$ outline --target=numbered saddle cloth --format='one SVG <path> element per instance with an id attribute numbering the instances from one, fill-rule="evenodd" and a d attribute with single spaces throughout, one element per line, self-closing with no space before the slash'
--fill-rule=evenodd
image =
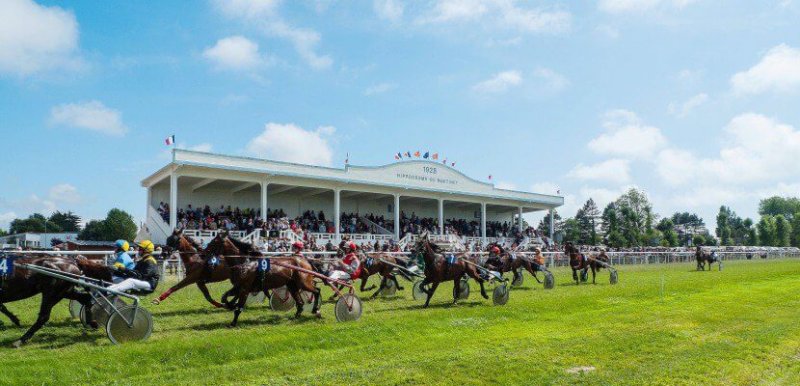
<path id="1" fill-rule="evenodd" d="M 366 267 L 371 267 L 374 263 L 374 258 L 370 257 L 368 257 L 365 262 Z"/>
<path id="2" fill-rule="evenodd" d="M 455 264 L 457 259 L 455 255 L 453 254 L 449 254 L 446 256 L 446 260 L 447 264 L 451 265 Z"/>
<path id="3" fill-rule="evenodd" d="M 217 256 L 213 256 L 207 260 L 207 264 L 210 268 L 214 268 L 220 264 L 220 258 Z"/>
<path id="4" fill-rule="evenodd" d="M 5 278 L 9 277 L 13 275 L 14 267 L 14 260 L 18 257 L 14 256 L 3 255 L 5 256 L 0 256 L 0 278 Z"/>

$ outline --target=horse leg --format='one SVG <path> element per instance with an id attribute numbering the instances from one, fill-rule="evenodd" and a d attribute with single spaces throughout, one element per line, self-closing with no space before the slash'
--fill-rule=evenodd
<path id="1" fill-rule="evenodd" d="M 392 274 L 390 277 L 390 279 L 394 282 L 396 286 L 399 291 L 403 291 L 404 289 L 404 287 L 400 286 L 400 285 L 397 279 L 396 275 Z"/>
<path id="2" fill-rule="evenodd" d="M 152 304 L 157 305 L 159 304 L 175 292 L 193 283 L 198 282 L 198 287 L 199 285 L 198 280 L 192 276 L 188 276 L 164 292 L 157 298 L 152 300 Z"/>
<path id="3" fill-rule="evenodd" d="M 596 270 L 595 266 L 592 266 L 591 268 L 592 274 L 593 284 L 596 284 L 596 279 L 595 281 L 596 275 Z"/>
<path id="4" fill-rule="evenodd" d="M 300 291 L 294 286 L 287 286 L 291 295 L 295 302 L 296 308 L 295 318 L 300 318 L 303 310 L 304 302 L 301 295 Z"/>
<path id="5" fill-rule="evenodd" d="M 387 287 L 386 282 L 387 282 L 387 278 L 383 277 L 381 280 L 380 285 L 377 291 L 374 292 L 373 295 L 371 295 L 370 299 L 374 299 Z M 374 287 L 374 286 L 375 285 L 371 286 Z"/>
<path id="6" fill-rule="evenodd" d="M 453 302 L 454 306 L 457 303 L 459 295 L 461 291 L 461 282 L 462 281 L 457 278 L 455 278 L 453 282 L 454 282 L 454 298 Z"/>
<path id="7" fill-rule="evenodd" d="M 431 288 L 429 289 L 427 298 L 423 308 L 427 308 L 429 305 L 429 303 L 439 284 L 439 282 L 433 282 Z"/>
<path id="8" fill-rule="evenodd" d="M 578 271 L 574 268 L 572 268 L 572 274 L 573 278 L 575 281 L 578 286 L 580 284 L 579 279 L 577 272 Z"/>
<path id="9" fill-rule="evenodd" d="M 16 316 L 9 310 L 6 307 L 3 303 L 0 303 L 0 311 L 10 319 L 12 323 L 18 327 L 22 327 L 20 321 L 17 316 Z M 2 325 L 2 322 L 0 322 L 0 325 Z"/>
<path id="10" fill-rule="evenodd" d="M 205 282 L 203 281 L 199 281 L 201 282 L 197 282 L 197 286 L 207 301 L 211 304 L 216 308 L 222 308 L 225 306 L 224 305 L 214 300 L 211 296 Z"/>
<path id="11" fill-rule="evenodd" d="M 98 324 L 94 318 L 92 313 L 93 297 L 89 293 L 77 291 L 73 289 L 73 290 L 68 293 L 64 295 L 64 298 L 77 301 L 84 306 L 85 317 L 88 322 L 88 324 L 91 328 L 96 329 L 99 327 Z"/>
<path id="12" fill-rule="evenodd" d="M 239 290 L 238 300 L 234 310 L 234 317 L 229 327 L 233 328 L 237 326 L 239 317 L 246 304 L 247 297 L 248 293 L 244 290 Z"/>
<path id="13" fill-rule="evenodd" d="M 29 339 L 49 321 L 52 309 L 63 297 L 63 293 L 54 291 L 51 290 L 43 294 L 37 319 L 35 323 L 26 331 L 22 337 L 13 343 L 14 348 L 18 348 L 25 344 Z"/>
<path id="14" fill-rule="evenodd" d="M 365 276 L 367 277 L 361 278 L 361 282 L 360 291 L 363 292 L 373 290 L 375 287 L 375 285 L 371 285 L 371 286 L 367 288 L 366 285 L 368 281 L 369 276 Z"/>

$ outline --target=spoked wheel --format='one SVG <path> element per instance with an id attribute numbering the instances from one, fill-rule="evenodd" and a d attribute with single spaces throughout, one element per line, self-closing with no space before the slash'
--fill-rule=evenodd
<path id="1" fill-rule="evenodd" d="M 291 295 L 285 287 L 281 287 L 273 290 L 269 300 L 270 307 L 273 311 L 284 312 L 291 310 L 295 307 L 295 302 Z"/>
<path id="2" fill-rule="evenodd" d="M 386 284 L 385 288 L 381 291 L 381 296 L 387 297 L 394 296 L 397 291 L 397 287 L 394 282 L 393 280 L 389 279 L 387 281 L 386 279 Z"/>
<path id="3" fill-rule="evenodd" d="M 253 306 L 258 304 L 262 304 L 266 300 L 266 296 L 264 292 L 260 291 L 255 293 L 250 293 L 247 298 L 246 303 L 247 306 Z"/>
<path id="4" fill-rule="evenodd" d="M 354 321 L 360 319 L 362 312 L 362 305 L 360 300 L 356 295 L 348 293 L 349 294 L 343 294 L 337 301 L 335 307 L 335 314 L 337 321 L 341 322 Z"/>
<path id="5" fill-rule="evenodd" d="M 555 281 L 554 276 L 550 271 L 544 271 L 544 288 L 547 289 L 553 289 L 555 285 Z"/>
<path id="6" fill-rule="evenodd" d="M 427 294 L 422 288 L 422 280 L 419 280 L 415 281 L 412 287 L 412 296 L 414 300 L 421 300 L 426 298 Z"/>
<path id="7" fill-rule="evenodd" d="M 518 287 L 523 285 L 524 281 L 524 274 L 520 272 L 515 272 L 514 274 L 514 278 L 511 285 L 514 287 Z"/>
<path id="8" fill-rule="evenodd" d="M 303 300 L 303 311 L 306 312 L 311 313 L 313 310 L 315 298 L 315 294 L 311 292 L 307 291 L 301 291 L 301 297 Z"/>
<path id="9" fill-rule="evenodd" d="M 455 290 L 456 292 L 455 286 L 453 290 L 454 297 L 457 297 L 458 300 L 464 300 L 469 298 L 470 291 L 469 282 L 466 278 L 462 278 L 460 282 L 460 292 L 457 296 Z"/>
<path id="10" fill-rule="evenodd" d="M 106 327 L 107 335 L 111 342 L 117 344 L 134 341 L 142 341 L 147 339 L 151 335 L 153 327 L 153 322 L 151 314 L 144 308 L 133 306 L 126 306 L 118 308 L 118 312 L 113 313 L 109 318 Z"/>
<path id="11" fill-rule="evenodd" d="M 618 282 L 618 272 L 614 269 L 613 268 L 610 272 L 610 284 L 613 285 L 617 284 Z"/>
<path id="12" fill-rule="evenodd" d="M 493 305 L 504 305 L 508 302 L 510 294 L 508 283 L 504 282 L 494 288 L 493 293 Z"/>
<path id="13" fill-rule="evenodd" d="M 81 310 L 83 306 L 81 303 L 75 300 L 70 300 L 69 303 L 69 310 L 71 318 L 76 319 L 80 319 L 81 315 Z"/>
<path id="14" fill-rule="evenodd" d="M 96 301 L 92 303 L 91 309 L 92 315 L 97 323 L 101 326 L 106 324 L 114 310 L 109 304 L 104 301 L 98 302 Z M 118 309 L 128 305 L 118 297 L 107 297 L 113 303 L 114 307 Z M 86 318 L 85 306 L 81 306 L 81 310 L 79 316 L 81 322 L 85 327 L 89 327 L 89 322 Z"/>
<path id="15" fill-rule="evenodd" d="M 580 281 L 583 282 L 587 282 L 588 280 L 588 270 L 582 270 L 580 273 Z"/>

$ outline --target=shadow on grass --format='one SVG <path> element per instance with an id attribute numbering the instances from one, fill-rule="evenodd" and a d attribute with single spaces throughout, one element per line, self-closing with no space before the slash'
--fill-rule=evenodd
<path id="1" fill-rule="evenodd" d="M 215 315 L 225 313 L 231 313 L 231 311 L 224 308 L 216 308 L 212 307 L 187 310 L 179 310 L 158 312 L 156 307 L 160 306 L 153 306 L 149 308 L 149 309 L 154 317 L 186 316 L 195 315 Z"/>
<path id="2" fill-rule="evenodd" d="M 452 302 L 430 304 L 426 309 L 442 309 L 455 308 L 453 309 L 462 308 L 470 308 L 478 306 L 490 306 L 490 304 L 479 301 L 462 301 L 454 305 Z M 395 311 L 408 310 L 425 310 L 424 303 L 421 302 L 420 304 L 415 304 L 406 306 L 382 309 L 380 310 L 374 311 L 374 313 L 382 313 Z"/>
<path id="3" fill-rule="evenodd" d="M 39 332 L 31 338 L 31 339 L 24 347 L 35 349 L 59 349 L 82 343 L 96 343 L 107 338 L 105 334 L 98 331 L 88 330 L 82 330 L 78 335 L 72 334 L 66 334 L 55 332 Z M 12 347 L 12 344 L 22 336 L 22 332 L 17 336 L 0 341 L 0 347 Z"/>

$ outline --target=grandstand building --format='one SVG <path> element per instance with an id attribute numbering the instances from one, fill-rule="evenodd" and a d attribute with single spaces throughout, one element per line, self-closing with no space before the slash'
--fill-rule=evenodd
<path id="1" fill-rule="evenodd" d="M 466 238 L 490 241 L 487 235 L 487 222 L 514 224 L 521 227 L 523 214 L 553 209 L 563 204 L 564 197 L 496 188 L 493 184 L 477 181 L 446 165 L 434 161 L 410 160 L 376 167 L 347 165 L 343 168 L 323 167 L 244 157 L 175 149 L 172 153 L 172 161 L 142 181 L 142 186 L 147 189 L 146 231 L 155 242 L 162 243 L 179 221 L 179 211 L 207 207 L 214 208 L 226 207 L 250 209 L 262 220 L 278 209 L 290 219 L 312 211 L 316 214 L 322 212 L 331 225 L 326 229 L 309 229 L 308 233 L 319 241 L 340 239 L 349 227 L 342 222 L 342 214 L 355 214 L 346 221 L 365 225 L 369 232 L 350 235 L 352 239 L 364 241 L 400 240 L 404 236 L 400 216 L 432 219 L 436 225 L 432 233 L 446 234 L 446 222 L 460 220 L 475 225 L 475 231 Z M 248 239 L 267 236 L 262 230 L 236 230 L 235 236 Z M 212 236 L 215 232 L 196 230 L 195 235 L 202 238 Z M 382 226 L 366 217 L 380 216 Z"/>

